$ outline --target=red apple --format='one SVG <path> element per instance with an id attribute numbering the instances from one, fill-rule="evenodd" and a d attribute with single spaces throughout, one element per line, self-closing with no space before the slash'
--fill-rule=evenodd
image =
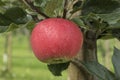
<path id="1" fill-rule="evenodd" d="M 68 20 L 60 18 L 48 18 L 50 19 L 46 19 L 38 23 L 33 30 L 31 36 L 31 45 L 34 53 L 37 58 L 41 61 L 47 63 L 60 63 L 68 61 L 77 55 L 77 54 L 82 46 L 83 40 L 83 36 L 81 31 L 76 24 Z"/>

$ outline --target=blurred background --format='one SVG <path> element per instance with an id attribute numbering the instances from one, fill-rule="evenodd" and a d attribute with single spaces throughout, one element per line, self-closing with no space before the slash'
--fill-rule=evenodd
<path id="1" fill-rule="evenodd" d="M 43 63 L 38 60 L 37 60 L 32 51 L 30 45 L 29 41 L 30 37 L 30 34 L 28 30 L 24 28 L 20 28 L 12 32 L 8 32 L 0 34 L 0 80 L 67 80 L 67 70 L 63 72 L 63 76 L 59 77 L 56 77 L 51 74 L 47 68 L 46 64 Z M 98 58 L 100 63 L 105 66 L 112 71 L 114 71 L 113 68 L 111 61 L 111 57 L 113 53 L 113 48 L 116 47 L 120 49 L 120 42 L 118 40 L 114 39 L 109 39 L 111 40 L 98 40 L 97 45 L 98 43 Z"/>
<path id="2" fill-rule="evenodd" d="M 56 77 L 51 74 L 47 68 L 46 64 L 42 63 L 39 61 L 37 59 L 32 52 L 29 41 L 29 33 L 26 29 L 22 28 L 19 29 L 12 32 L 4 33 L 0 34 L 0 80 L 66 80 L 67 76 L 66 72 L 67 71 L 63 72 L 63 76 L 61 77 Z"/>

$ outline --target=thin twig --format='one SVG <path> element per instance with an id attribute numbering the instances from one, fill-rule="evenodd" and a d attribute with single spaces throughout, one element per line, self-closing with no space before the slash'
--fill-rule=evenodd
<path id="1" fill-rule="evenodd" d="M 38 15 L 31 15 L 34 21 L 39 22 L 40 21 L 37 16 Z"/>
<path id="2" fill-rule="evenodd" d="M 66 18 L 67 10 L 67 6 L 68 0 L 64 0 L 64 7 L 63 14 L 63 18 Z"/>
<path id="3" fill-rule="evenodd" d="M 33 2 L 30 0 L 23 0 L 24 2 L 28 4 L 31 8 L 32 9 L 38 13 L 42 16 L 46 18 L 49 18 L 49 16 L 48 16 L 44 13 L 40 11 L 39 7 L 34 6 Z"/>

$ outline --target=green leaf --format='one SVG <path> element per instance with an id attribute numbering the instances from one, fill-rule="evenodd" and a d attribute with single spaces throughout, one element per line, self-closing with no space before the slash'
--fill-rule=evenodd
<path id="1" fill-rule="evenodd" d="M 23 24 L 27 22 L 26 12 L 22 9 L 18 7 L 15 7 L 7 9 L 5 13 L 4 12 L 4 16 L 11 20 L 13 22 L 17 24 Z"/>
<path id="2" fill-rule="evenodd" d="M 51 16 L 52 17 L 57 15 L 58 17 L 58 14 L 54 14 L 57 12 L 58 13 L 62 12 L 60 11 L 63 10 L 63 0 L 49 0 L 46 5 L 45 8 L 45 13 L 49 15 L 47 16 Z"/>
<path id="3" fill-rule="evenodd" d="M 31 20 L 32 21 L 27 22 L 24 26 L 25 27 L 31 32 L 35 26 L 36 22 Z"/>
<path id="4" fill-rule="evenodd" d="M 24 23 L 29 22 L 27 21 L 32 19 L 26 15 L 26 12 L 23 12 L 25 11 L 18 7 L 14 7 L 12 8 L 7 9 L 5 13 L 3 14 L 0 13 L 0 33 L 7 31 L 10 31 L 15 29 L 19 27 L 18 25 L 21 24 L 26 24 Z"/>
<path id="5" fill-rule="evenodd" d="M 114 24 L 110 24 L 110 28 L 109 26 L 108 29 L 120 29 L 120 20 L 119 20 Z"/>
<path id="6" fill-rule="evenodd" d="M 97 62 L 94 61 L 91 61 L 83 63 L 84 67 L 91 73 L 94 75 L 95 75 L 102 80 L 115 80 L 115 75 L 110 71 L 106 68 Z"/>
<path id="7" fill-rule="evenodd" d="M 6 30 L 7 31 L 12 31 L 18 28 L 19 28 L 19 26 L 13 23 L 11 23 Z"/>
<path id="8" fill-rule="evenodd" d="M 5 26 L 9 25 L 12 21 L 6 17 L 4 15 L 0 13 L 0 26 Z"/>
<path id="9" fill-rule="evenodd" d="M 112 29 L 112 35 L 120 41 L 120 29 Z"/>
<path id="10" fill-rule="evenodd" d="M 119 78 L 120 80 L 120 50 L 116 48 L 114 48 L 114 53 L 112 57 L 112 62 L 115 70 L 115 74 L 118 80 Z"/>
<path id="11" fill-rule="evenodd" d="M 38 7 L 42 7 L 41 8 L 43 7 L 44 8 L 46 4 L 49 0 L 34 0 L 34 5 Z"/>
<path id="12" fill-rule="evenodd" d="M 46 3 L 50 0 L 34 0 L 34 6 L 41 8 L 40 9 L 40 11 L 44 11 L 44 9 L 46 5 Z"/>
<path id="13" fill-rule="evenodd" d="M 49 64 L 47 65 L 49 70 L 50 70 L 53 75 L 57 76 L 61 76 L 62 74 L 61 73 L 62 71 L 67 69 L 69 65 L 70 62 L 68 62 L 66 63 L 53 64 Z"/>
<path id="14" fill-rule="evenodd" d="M 11 31 L 15 30 L 15 29 L 19 28 L 19 25 L 12 23 L 8 26 L 0 26 L 0 33 Z"/>
<path id="15" fill-rule="evenodd" d="M 85 0 L 82 8 L 82 14 L 85 15 L 86 15 L 92 12 L 92 13 L 101 14 L 105 14 L 113 12 L 115 10 L 120 7 L 120 1 L 118 0 Z"/>
<path id="16" fill-rule="evenodd" d="M 76 23 L 76 24 L 82 28 L 86 28 L 84 22 L 83 23 L 82 19 L 78 18 L 73 18 L 72 21 Z"/>
<path id="17" fill-rule="evenodd" d="M 57 14 L 59 17 L 59 12 L 61 15 L 63 8 L 63 0 L 34 0 L 34 5 L 40 8 L 40 12 L 41 11 L 51 17 L 56 17 Z"/>
<path id="18" fill-rule="evenodd" d="M 105 39 L 118 38 L 116 39 L 120 40 L 120 21 L 116 21 L 118 22 L 114 24 L 109 24 L 109 25 L 106 29 L 105 27 L 106 31 L 105 29 L 104 32 L 99 35 L 99 39 Z"/>
<path id="19" fill-rule="evenodd" d="M 117 23 L 120 19 L 120 8 L 111 13 L 107 14 L 96 14 L 99 16 L 105 21 L 109 23 L 109 24 L 113 24 Z"/>
<path id="20" fill-rule="evenodd" d="M 120 20 L 118 21 L 116 22 L 118 23 L 113 24 L 112 23 L 108 29 L 111 30 L 111 35 L 112 33 L 113 37 L 118 38 L 116 39 L 120 40 Z"/>
<path id="21" fill-rule="evenodd" d="M 43 5 L 45 5 L 46 0 L 34 0 L 34 5 L 40 7 Z"/>
<path id="22" fill-rule="evenodd" d="M 83 17 L 82 20 L 85 22 L 83 23 L 89 27 L 89 29 L 96 31 L 101 31 L 101 32 L 106 28 L 109 26 L 108 23 L 103 20 L 97 15 L 93 13 L 91 13 L 88 15 Z"/>
<path id="23" fill-rule="evenodd" d="M 98 39 L 101 39 L 106 40 L 116 38 L 114 37 L 113 36 L 111 33 L 107 32 L 105 33 L 101 33 L 103 34 L 99 35 Z"/>

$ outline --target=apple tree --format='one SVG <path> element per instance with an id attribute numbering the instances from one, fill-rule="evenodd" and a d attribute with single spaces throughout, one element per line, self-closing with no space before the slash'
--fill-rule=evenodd
<path id="1" fill-rule="evenodd" d="M 82 48 L 76 57 L 66 63 L 52 64 L 48 64 L 48 69 L 56 76 L 60 76 L 62 71 L 68 68 L 69 72 L 69 80 L 120 80 L 120 68 L 119 70 L 120 64 L 119 65 L 120 55 L 120 50 L 116 48 L 114 48 L 114 53 L 112 58 L 112 62 L 114 66 L 114 73 L 109 70 L 98 62 L 97 53 L 97 40 L 102 39 L 106 40 L 107 39 L 116 38 L 120 41 L 120 0 L 0 0 L 0 33 L 9 32 L 7 31 L 12 31 L 18 28 L 25 27 L 31 32 L 33 29 L 36 23 L 43 21 L 44 19 L 51 18 L 61 18 L 69 20 L 77 24 L 81 30 L 83 34 L 84 39 Z"/>

